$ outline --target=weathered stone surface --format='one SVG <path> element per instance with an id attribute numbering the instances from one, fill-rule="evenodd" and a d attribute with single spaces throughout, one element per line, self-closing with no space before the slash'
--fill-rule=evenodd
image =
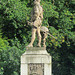
<path id="1" fill-rule="evenodd" d="M 26 50 L 30 50 L 28 51 L 33 50 L 31 51 L 40 50 L 46 50 L 46 48 L 42 47 L 26 47 Z"/>
<path id="2" fill-rule="evenodd" d="M 44 47 L 32 47 L 30 48 L 30 47 L 26 48 L 26 52 L 21 56 L 21 75 L 51 75 L 51 56 L 47 52 L 46 49 Z M 32 68 L 33 70 L 31 71 Z M 41 66 L 41 67 L 40 66 Z M 39 67 L 40 67 L 40 68 Z M 40 69 L 40 70 L 39 70 Z M 40 73 L 40 74 L 39 74 Z"/>
<path id="3" fill-rule="evenodd" d="M 36 63 L 38 64 L 34 63 L 30 63 L 32 64 L 28 64 L 28 75 L 44 75 L 44 64 L 38 63 L 40 64 Z"/>
<path id="4" fill-rule="evenodd" d="M 39 54 L 45 54 L 49 55 L 46 50 L 46 48 L 42 47 L 27 47 L 26 50 L 25 54 L 27 55 L 28 54 L 33 54 L 31 55 L 36 54 L 36 55 Z"/>

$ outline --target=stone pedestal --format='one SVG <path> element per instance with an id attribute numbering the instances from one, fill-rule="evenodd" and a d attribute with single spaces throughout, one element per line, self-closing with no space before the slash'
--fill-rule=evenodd
<path id="1" fill-rule="evenodd" d="M 49 55 L 44 47 L 30 47 L 28 48 L 27 48 L 25 53 L 21 56 L 21 75 L 51 75 L 52 74 L 52 70 L 51 72 L 52 69 L 51 67 L 52 65 L 52 61 L 51 63 L 52 59 L 51 61 L 51 56 Z"/>

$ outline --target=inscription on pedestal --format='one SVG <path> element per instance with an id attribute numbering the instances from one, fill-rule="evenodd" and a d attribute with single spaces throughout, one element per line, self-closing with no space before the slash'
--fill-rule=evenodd
<path id="1" fill-rule="evenodd" d="M 28 64 L 28 75 L 44 75 L 44 64 L 42 63 L 32 63 Z"/>

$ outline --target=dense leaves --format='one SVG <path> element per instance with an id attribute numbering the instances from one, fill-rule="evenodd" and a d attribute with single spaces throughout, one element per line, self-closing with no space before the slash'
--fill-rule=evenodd
<path id="1" fill-rule="evenodd" d="M 44 10 L 44 17 L 42 25 L 48 27 L 50 34 L 51 34 L 57 39 L 55 39 L 50 36 L 48 36 L 46 46 L 47 44 L 47 51 L 52 55 L 53 65 L 53 70 L 52 70 L 53 75 L 74 75 L 75 73 L 74 69 L 75 63 L 74 56 L 75 52 L 74 49 L 75 51 L 74 45 L 75 47 L 75 6 L 75 1 L 73 0 L 41 0 L 41 4 Z M 31 27 L 27 25 L 27 23 L 28 19 L 30 22 L 30 13 L 33 6 L 33 0 L 0 0 L 0 75 L 20 75 L 20 56 L 25 52 L 25 48 L 28 44 L 30 42 L 31 34 Z M 34 45 L 34 47 L 37 43 L 37 40 L 35 40 Z"/>

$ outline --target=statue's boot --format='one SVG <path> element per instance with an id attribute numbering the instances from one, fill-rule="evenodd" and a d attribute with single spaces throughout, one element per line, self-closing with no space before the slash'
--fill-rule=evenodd
<path id="1" fill-rule="evenodd" d="M 38 43 L 37 47 L 41 47 L 40 43 L 39 45 Z"/>
<path id="2" fill-rule="evenodd" d="M 43 45 L 43 47 L 46 47 L 46 45 Z"/>
<path id="3" fill-rule="evenodd" d="M 32 47 L 34 46 L 30 44 L 26 47 Z"/>

